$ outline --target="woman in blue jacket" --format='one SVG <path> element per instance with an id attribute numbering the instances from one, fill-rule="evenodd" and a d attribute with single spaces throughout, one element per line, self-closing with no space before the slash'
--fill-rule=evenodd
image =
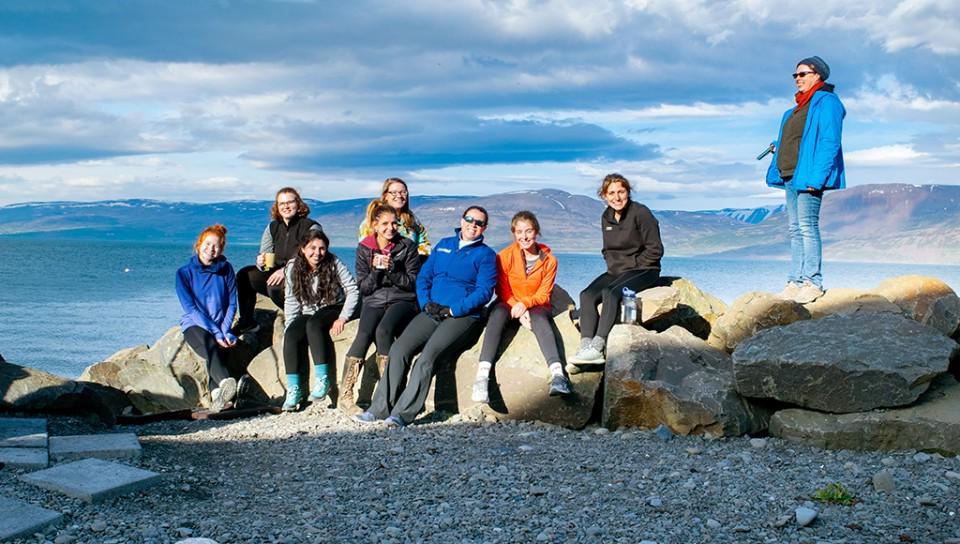
<path id="1" fill-rule="evenodd" d="M 483 308 L 492 297 L 497 279 L 496 254 L 483 241 L 483 233 L 488 225 L 488 213 L 481 206 L 470 206 L 464 213 L 455 236 L 442 239 L 433 249 L 417 277 L 416 287 L 418 302 L 422 309 L 393 344 L 389 352 L 387 369 L 377 385 L 371 406 L 367 411 L 355 416 L 355 420 L 362 423 L 373 423 L 383 419 L 388 427 L 402 427 L 412 422 L 424 406 L 437 358 L 458 339 L 467 333 L 478 322 Z M 417 352 L 421 352 L 403 388 L 404 377 Z"/>
<path id="2" fill-rule="evenodd" d="M 230 376 L 226 366 L 224 350 L 231 348 L 236 344 L 237 338 L 230 330 L 236 311 L 237 290 L 235 271 L 223 255 L 227 230 L 223 225 L 217 224 L 205 228 L 200 234 L 195 244 L 195 255 L 176 273 L 176 291 L 184 312 L 180 322 L 185 340 L 196 353 L 205 359 L 209 378 L 208 386 L 211 398 L 210 411 L 219 412 L 235 399 L 237 388 L 236 381 Z"/>
<path id="3" fill-rule="evenodd" d="M 798 90 L 795 96 L 796 106 L 786 111 L 783 116 L 778 140 L 773 145 L 774 155 L 766 177 L 767 185 L 785 189 L 791 251 L 791 268 L 786 286 L 779 296 L 808 304 L 823 295 L 821 264 L 822 247 L 819 226 L 819 214 L 824 191 L 845 188 L 845 179 L 841 140 L 842 124 L 845 113 L 844 106 L 834 92 L 834 86 L 826 82 L 830 73 L 829 66 L 817 55 L 800 61 L 793 76 Z"/>

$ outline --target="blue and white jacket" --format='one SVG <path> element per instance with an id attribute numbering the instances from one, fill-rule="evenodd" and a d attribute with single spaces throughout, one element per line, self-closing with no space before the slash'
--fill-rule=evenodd
<path id="1" fill-rule="evenodd" d="M 178 270 L 176 276 L 176 291 L 184 313 L 180 321 L 181 328 L 185 331 L 192 326 L 199 326 L 211 334 L 218 340 L 236 341 L 236 337 L 230 331 L 237 307 L 237 292 L 235 272 L 233 268 L 222 255 L 213 261 L 210 266 L 204 266 L 195 254 L 189 262 Z"/>
<path id="2" fill-rule="evenodd" d="M 799 149 L 797 162 L 793 177 L 788 184 L 796 191 L 841 189 L 845 187 L 845 176 L 841 142 L 842 122 L 845 116 L 845 108 L 835 93 L 819 90 L 811 98 Z M 780 136 L 774 143 L 776 147 L 766 178 L 767 186 L 785 188 L 788 183 L 783 180 L 777 167 L 777 154 L 784 125 L 795 108 L 791 108 L 784 113 L 781 123 Z"/>
<path id="3" fill-rule="evenodd" d="M 482 309 L 490 300 L 493 294 L 497 279 L 496 253 L 485 244 L 482 236 L 472 243 L 459 249 L 460 231 L 458 227 L 455 236 L 442 239 L 433 249 L 417 276 L 417 296 L 421 309 L 431 302 L 450 307 L 453 318 L 466 316 L 479 317 Z"/>

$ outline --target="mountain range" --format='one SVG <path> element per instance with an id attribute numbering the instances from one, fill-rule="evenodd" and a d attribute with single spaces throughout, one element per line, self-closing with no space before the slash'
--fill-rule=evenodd
<path id="1" fill-rule="evenodd" d="M 960 186 L 885 184 L 867 185 L 826 193 L 821 212 L 821 225 L 826 260 L 960 265 Z M 134 199 L 91 202 L 41 202 L 0 206 L 0 236 L 190 243 L 204 225 L 219 222 L 228 226 L 230 243 L 256 243 L 269 219 L 270 201 L 236 201 L 197 203 Z M 594 198 L 548 189 L 481 196 L 414 196 L 410 204 L 434 241 L 451 234 L 463 209 L 469 204 L 483 205 L 490 213 L 491 226 L 486 234 L 489 245 L 498 249 L 510 242 L 509 221 L 515 211 L 525 209 L 535 212 L 542 226 L 543 241 L 559 252 L 598 252 L 601 240 L 597 222 L 605 204 Z M 659 221 L 667 256 L 750 259 L 780 259 L 788 257 L 786 215 L 782 206 L 698 211 L 653 210 Z M 321 222 L 335 246 L 353 246 L 368 199 L 333 201 L 308 200 L 314 218 Z"/>

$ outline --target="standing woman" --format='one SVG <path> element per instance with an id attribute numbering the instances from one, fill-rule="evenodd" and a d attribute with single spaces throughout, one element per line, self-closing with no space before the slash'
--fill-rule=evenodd
<path id="1" fill-rule="evenodd" d="M 410 239 L 398 234 L 398 216 L 394 208 L 381 204 L 373 210 L 372 217 L 373 234 L 364 238 L 357 247 L 355 268 L 360 292 L 363 298 L 361 313 L 357 333 L 345 359 L 339 402 L 340 408 L 349 413 L 356 410 L 353 397 L 353 391 L 369 347 L 376 340 L 376 360 L 381 376 L 385 368 L 389 352 L 395 338 L 418 312 L 416 292 L 416 278 L 421 266 L 416 244 Z"/>
<path id="2" fill-rule="evenodd" d="M 194 246 L 195 254 L 176 274 L 176 291 L 184 313 L 180 321 L 185 340 L 198 355 L 205 359 L 209 378 L 208 387 L 211 397 L 210 412 L 220 412 L 234 399 L 237 389 L 236 381 L 231 377 L 225 364 L 224 351 L 233 347 L 238 340 L 230 330 L 236 311 L 236 279 L 234 271 L 223 254 L 226 242 L 227 229 L 222 225 L 216 224 L 207 227 L 201 232 Z"/>
<path id="3" fill-rule="evenodd" d="M 405 181 L 399 178 L 387 178 L 383 184 L 381 197 L 372 201 L 368 206 L 364 220 L 361 224 L 359 237 L 361 241 L 374 233 L 373 226 L 373 212 L 379 205 L 388 205 L 397 212 L 398 221 L 398 232 L 401 236 L 411 239 L 415 244 L 420 255 L 428 256 L 431 251 L 431 245 L 427 237 L 426 229 L 417 219 L 409 207 L 409 192 Z"/>
<path id="4" fill-rule="evenodd" d="M 791 268 L 786 286 L 779 296 L 801 303 L 810 303 L 823 295 L 821 266 L 822 248 L 819 226 L 819 214 L 824 191 L 845 188 L 845 176 L 841 142 L 842 122 L 845 116 L 845 108 L 834 92 L 834 85 L 825 82 L 830 74 L 829 66 L 817 55 L 800 61 L 793 76 L 797 89 L 795 96 L 796 106 L 786 111 L 783 116 L 778 140 L 773 143 L 774 155 L 766 176 L 766 185 L 785 189 L 791 252 Z"/>
<path id="5" fill-rule="evenodd" d="M 298 410 L 304 397 L 300 384 L 299 362 L 304 359 L 301 349 L 304 339 L 308 345 L 314 362 L 315 387 L 310 395 L 311 399 L 318 400 L 326 397 L 330 388 L 327 363 L 335 359 L 331 334 L 339 335 L 356 307 L 359 298 L 356 284 L 350 272 L 336 256 L 328 252 L 329 240 L 322 231 L 310 229 L 301 242 L 297 256 L 288 262 L 285 271 L 285 286 L 286 294 L 284 307 L 285 325 L 283 353 L 287 384 L 287 393 L 282 407 L 285 412 Z"/>
<path id="6" fill-rule="evenodd" d="M 601 364 L 605 362 L 606 339 L 617 320 L 624 286 L 638 293 L 655 285 L 659 281 L 660 263 L 664 250 L 661 240 L 658 222 L 647 206 L 632 200 L 630 182 L 620 174 L 615 173 L 605 176 L 598 194 L 608 204 L 601 217 L 601 224 L 603 244 L 602 251 L 608 270 L 596 278 L 580 294 L 580 320 L 581 340 L 579 349 L 570 362 L 584 364 Z M 598 312 L 597 305 L 602 302 L 602 312 Z"/>
<path id="7" fill-rule="evenodd" d="M 498 350 L 503 330 L 510 319 L 518 319 L 526 326 L 531 327 L 549 368 L 551 376 L 549 391 L 550 396 L 570 394 L 570 386 L 563 369 L 552 324 L 552 311 L 550 299 L 557 272 L 557 258 L 552 255 L 549 247 L 535 241 L 540 232 L 540 225 L 535 215 L 528 211 L 520 211 L 511 219 L 511 229 L 515 242 L 503 249 L 497 256 L 498 275 L 496 288 L 497 300 L 490 312 L 481 350 L 476 378 L 472 390 L 472 401 L 485 403 L 489 402 L 488 384 L 490 371 Z"/>
<path id="8" fill-rule="evenodd" d="M 254 312 L 257 293 L 267 296 L 281 309 L 284 304 L 284 268 L 287 262 L 297 256 L 299 242 L 308 230 L 322 231 L 321 225 L 308 217 L 311 209 L 303 200 L 297 190 L 291 187 L 283 187 L 276 194 L 275 201 L 270 211 L 272 220 L 263 231 L 255 266 L 243 267 L 238 273 L 239 320 L 235 329 L 238 333 L 255 331 L 258 326 L 254 318 Z M 268 262 L 268 255 L 274 259 L 273 263 Z"/>

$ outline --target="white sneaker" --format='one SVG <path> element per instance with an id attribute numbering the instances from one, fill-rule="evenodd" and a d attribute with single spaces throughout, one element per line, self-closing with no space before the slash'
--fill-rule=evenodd
<path id="1" fill-rule="evenodd" d="M 807 304 L 813 302 L 825 294 L 821 288 L 810 282 L 804 282 L 804 284 L 799 288 L 797 293 L 793 298 L 795 301 L 801 304 Z"/>
<path id="2" fill-rule="evenodd" d="M 231 377 L 221 380 L 219 387 L 214 389 L 211 393 L 211 406 L 209 411 L 213 413 L 217 413 L 231 406 L 232 402 L 235 398 L 237 393 L 237 383 L 235 379 Z"/>
<path id="3" fill-rule="evenodd" d="M 472 395 L 471 397 L 473 401 L 478 403 L 489 404 L 488 378 L 477 378 L 472 386 Z"/>
<path id="4" fill-rule="evenodd" d="M 798 293 L 800 289 L 800 284 L 793 282 L 787 282 L 787 283 L 784 289 L 776 295 L 778 297 L 782 299 L 789 300 L 794 300 Z"/>

